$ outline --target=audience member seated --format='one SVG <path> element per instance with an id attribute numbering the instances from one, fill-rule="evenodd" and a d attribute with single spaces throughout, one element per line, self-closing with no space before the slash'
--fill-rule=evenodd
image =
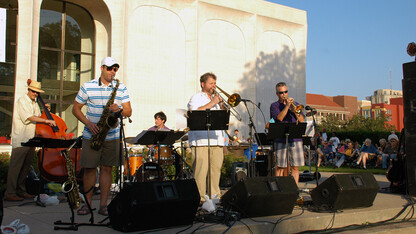
<path id="1" fill-rule="evenodd" d="M 352 163 L 354 161 L 357 154 L 357 151 L 354 146 L 351 140 L 347 139 L 345 141 L 347 145 L 347 148 L 340 158 L 336 163 L 335 165 L 337 168 L 341 167 L 341 166 L 344 162 L 348 162 Z"/>
<path id="2" fill-rule="evenodd" d="M 388 143 L 387 142 L 385 138 L 381 138 L 379 141 L 379 146 L 377 147 L 379 154 L 377 156 L 377 161 L 375 167 L 377 167 L 381 165 L 382 163 L 383 153 L 386 148 Z"/>
<path id="3" fill-rule="evenodd" d="M 387 168 L 387 162 L 389 162 L 390 164 L 391 160 L 392 160 L 396 159 L 397 155 L 398 145 L 398 138 L 396 134 L 390 134 L 388 138 L 388 143 L 386 147 L 382 153 L 382 168 L 385 169 Z"/>
<path id="4" fill-rule="evenodd" d="M 336 160 L 339 160 L 345 152 L 345 150 L 346 150 L 348 146 L 346 145 L 344 140 L 341 140 L 339 146 L 338 144 L 338 148 L 336 148 L 335 156 Z M 349 140 L 348 138 L 347 140 Z"/>
<path id="5" fill-rule="evenodd" d="M 357 165 L 360 165 L 361 161 L 364 169 L 367 169 L 366 165 L 368 160 L 371 160 L 376 157 L 376 155 L 380 152 L 378 152 L 376 147 L 375 146 L 371 144 L 371 139 L 367 138 L 364 143 L 364 144 L 360 150 L 360 155 L 357 161 Z"/>
<path id="6" fill-rule="evenodd" d="M 328 140 L 331 141 L 335 149 L 337 149 L 339 144 L 340 144 L 340 140 L 339 139 L 336 135 L 337 134 L 333 132 L 332 135 L 332 137 Z"/>
<path id="7" fill-rule="evenodd" d="M 323 159 L 326 163 L 328 160 L 328 159 L 333 158 L 334 151 L 333 146 L 326 141 L 324 141 L 322 146 L 316 150 L 316 152 L 318 155 L 318 163 L 317 165 L 319 168 L 322 161 Z"/>

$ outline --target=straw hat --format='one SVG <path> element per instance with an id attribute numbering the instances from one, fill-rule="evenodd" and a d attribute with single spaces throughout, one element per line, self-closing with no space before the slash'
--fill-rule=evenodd
<path id="1" fill-rule="evenodd" d="M 41 88 L 41 83 L 37 81 L 31 81 L 29 78 L 28 83 L 28 88 L 32 90 L 40 93 L 44 93 L 44 92 Z"/>

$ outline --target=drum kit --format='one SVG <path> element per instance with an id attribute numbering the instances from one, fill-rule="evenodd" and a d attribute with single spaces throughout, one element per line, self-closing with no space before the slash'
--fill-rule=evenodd
<path id="1" fill-rule="evenodd" d="M 162 181 L 183 178 L 190 178 L 192 175 L 191 166 L 186 163 L 184 154 L 186 155 L 183 142 L 188 140 L 184 137 L 176 142 L 181 142 L 181 147 L 175 148 L 171 145 L 148 145 L 137 150 L 130 150 L 127 158 L 124 163 L 124 175 L 131 178 L 133 182 Z M 126 138 L 126 142 L 134 146 L 135 143 L 133 138 Z M 184 155 L 180 155 L 176 149 L 180 148 Z"/>

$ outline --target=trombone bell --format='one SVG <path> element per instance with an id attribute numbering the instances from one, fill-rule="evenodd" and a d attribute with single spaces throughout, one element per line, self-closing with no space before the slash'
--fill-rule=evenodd
<path id="1" fill-rule="evenodd" d="M 241 96 L 239 94 L 235 93 L 233 94 L 232 95 L 228 97 L 228 101 L 227 101 L 232 107 L 236 107 L 240 102 L 241 100 Z"/>
<path id="2" fill-rule="evenodd" d="M 230 95 L 223 90 L 218 86 L 215 87 L 217 88 L 228 98 L 227 102 L 230 106 L 235 107 L 239 104 L 241 100 L 241 96 L 239 94 L 235 93 L 231 95 Z"/>
<path id="3" fill-rule="evenodd" d="M 225 100 L 218 92 L 219 97 L 225 102 L 228 103 L 231 108 L 227 108 L 231 110 L 230 111 L 240 122 L 242 119 L 240 115 L 234 108 L 235 107 L 239 104 L 241 100 L 241 96 L 239 94 L 235 93 L 231 95 L 230 95 L 220 88 L 221 87 L 216 86 L 228 99 L 229 100 Z M 214 92 L 216 92 L 215 89 Z"/>

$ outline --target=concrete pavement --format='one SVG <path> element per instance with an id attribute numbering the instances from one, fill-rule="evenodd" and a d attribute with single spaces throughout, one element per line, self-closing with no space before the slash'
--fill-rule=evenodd
<path id="1" fill-rule="evenodd" d="M 243 234 L 244 233 L 296 233 L 314 230 L 321 230 L 344 227 L 356 224 L 357 225 L 366 224 L 367 229 L 362 229 L 356 230 L 346 229 L 344 233 L 407 233 L 416 232 L 416 223 L 412 218 L 411 206 L 404 195 L 385 193 L 379 192 L 375 198 L 373 206 L 366 208 L 348 209 L 335 213 L 321 213 L 310 211 L 305 208 L 299 207 L 295 207 L 291 215 L 284 215 L 241 219 L 230 227 L 223 224 L 201 223 L 195 223 L 191 226 L 174 227 L 155 231 L 157 233 L 178 233 L 176 232 L 189 233 L 193 232 L 200 233 L 223 233 L 223 232 Z M 19 206 L 20 202 L 10 202 L 4 201 L 4 215 L 2 224 L 6 225 L 16 219 L 30 227 L 32 233 L 74 233 L 74 231 L 60 230 L 54 231 L 54 221 L 61 220 L 65 222 L 70 222 L 71 213 L 67 203 L 61 203 L 55 206 L 40 207 L 33 204 L 28 204 L 23 206 Z M 119 233 L 110 227 L 96 226 L 80 226 L 77 233 L 91 233 L 95 232 L 104 233 Z M 384 175 L 374 175 L 381 188 L 389 187 L 389 183 Z M 298 188 L 307 188 L 312 189 L 316 187 L 316 182 L 312 181 L 307 183 L 300 183 Z M 81 216 L 75 215 L 75 222 L 88 223 L 90 216 Z M 374 226 L 371 224 L 391 219 L 396 216 L 395 222 L 389 222 L 382 226 Z M 106 218 L 94 211 L 94 224 Z M 322 173 L 320 184 L 334 173 Z M 157 211 L 148 214 L 154 215 L 156 220 L 158 212 L 164 212 L 163 210 Z M 98 207 L 98 200 L 93 200 L 94 207 Z M 404 219 L 411 219 L 406 222 L 398 222 Z M 105 219 L 104 224 L 110 221 Z"/>

